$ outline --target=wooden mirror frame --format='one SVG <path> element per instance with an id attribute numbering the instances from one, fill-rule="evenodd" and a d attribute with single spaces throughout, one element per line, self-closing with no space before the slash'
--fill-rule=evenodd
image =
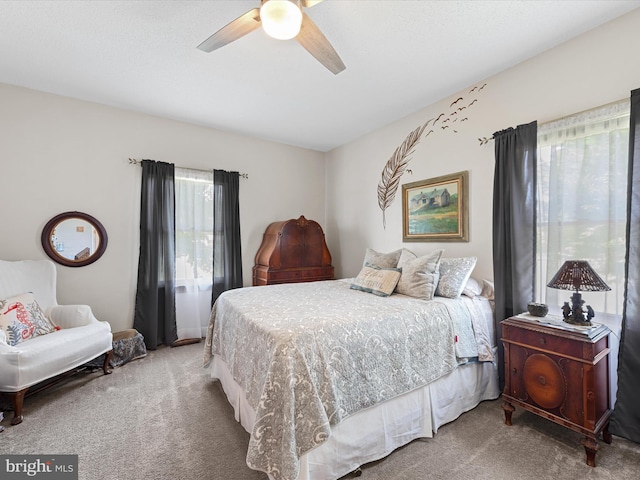
<path id="1" fill-rule="evenodd" d="M 105 228 L 97 219 L 92 216 L 81 212 L 74 211 L 67 212 L 57 215 L 47 222 L 42 232 L 41 239 L 42 246 L 45 252 L 51 259 L 60 264 L 71 267 L 79 267 L 88 265 L 98 260 L 104 253 L 106 249 L 108 241 L 107 233 Z M 52 235 L 56 227 L 62 222 L 71 219 L 78 219 L 83 220 L 90 224 L 95 230 L 100 240 L 98 247 L 94 253 L 87 257 L 79 260 L 69 259 L 61 255 L 54 247 L 51 241 Z"/>

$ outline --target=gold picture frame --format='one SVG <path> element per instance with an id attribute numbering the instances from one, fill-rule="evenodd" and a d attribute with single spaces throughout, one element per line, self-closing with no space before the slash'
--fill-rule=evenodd
<path id="1" fill-rule="evenodd" d="M 410 183 L 402 185 L 403 229 L 403 241 L 408 242 L 413 241 L 426 242 L 453 241 L 468 242 L 468 170 L 456 173 Z"/>

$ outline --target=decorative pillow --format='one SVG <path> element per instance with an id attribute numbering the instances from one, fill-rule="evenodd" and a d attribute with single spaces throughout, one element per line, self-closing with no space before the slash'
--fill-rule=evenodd
<path id="1" fill-rule="evenodd" d="M 470 277 L 467 282 L 462 292 L 465 295 L 471 298 L 481 295 L 483 287 L 483 284 L 478 280 L 472 277 Z"/>
<path id="2" fill-rule="evenodd" d="M 459 297 L 468 281 L 477 261 L 477 257 L 466 257 L 462 258 L 442 258 L 440 264 L 440 278 L 436 290 L 435 295 L 450 298 L 455 298 Z"/>
<path id="3" fill-rule="evenodd" d="M 389 296 L 394 290 L 401 275 L 401 270 L 397 268 L 383 268 L 366 263 L 358 275 L 354 280 L 350 288 L 374 294 L 380 296 Z"/>
<path id="4" fill-rule="evenodd" d="M 483 279 L 483 287 L 481 295 L 490 299 L 494 299 L 494 282 L 486 279 Z"/>
<path id="5" fill-rule="evenodd" d="M 24 293 L 4 300 L 0 300 L 0 327 L 4 332 L 6 336 L 6 343 L 11 346 L 15 346 L 19 343 L 38 336 L 50 333 L 56 330 L 55 326 L 45 315 L 36 301 L 32 293 Z"/>
<path id="6" fill-rule="evenodd" d="M 363 263 L 364 267 L 367 263 L 371 265 L 377 266 L 383 268 L 396 268 L 400 257 L 402 252 L 402 249 L 387 253 L 380 253 L 372 249 L 368 248 L 366 250 L 365 257 Z"/>
<path id="7" fill-rule="evenodd" d="M 443 250 L 438 250 L 424 256 L 418 257 L 412 252 L 403 248 L 397 265 L 402 271 L 396 290 L 399 293 L 417 298 L 427 300 L 433 299 L 439 276 L 439 263 Z"/>

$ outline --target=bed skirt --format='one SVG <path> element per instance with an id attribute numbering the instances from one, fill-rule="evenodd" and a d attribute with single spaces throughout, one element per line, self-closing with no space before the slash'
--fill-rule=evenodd
<path id="1" fill-rule="evenodd" d="M 339 424 L 331 427 L 331 435 L 326 442 L 300 457 L 300 471 L 296 480 L 336 480 L 365 464 L 385 457 L 398 448 L 418 438 L 431 438 L 439 427 L 454 420 L 463 413 L 472 409 L 482 401 L 496 399 L 500 395 L 496 362 L 483 362 L 465 364 L 428 385 L 356 413 L 347 418 Z M 247 402 L 240 386 L 235 382 L 223 360 L 215 354 L 211 366 L 211 377 L 219 380 L 235 413 L 235 419 L 251 434 L 255 420 L 255 412 Z"/>

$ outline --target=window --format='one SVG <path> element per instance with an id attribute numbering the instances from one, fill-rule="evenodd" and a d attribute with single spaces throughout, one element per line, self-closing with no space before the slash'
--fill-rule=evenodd
<path id="1" fill-rule="evenodd" d="M 537 178 L 538 186 L 536 288 L 537 301 L 560 306 L 570 298 L 570 292 L 545 287 L 565 260 L 586 260 L 611 288 L 610 292 L 587 292 L 583 297 L 596 311 L 621 314 L 623 302 L 627 185 L 629 120 L 629 100 L 621 102 L 538 126 L 538 165 Z"/>
<path id="2" fill-rule="evenodd" d="M 213 246 L 214 242 L 213 219 L 213 202 L 214 196 L 213 171 L 204 171 L 175 168 L 176 250 L 176 320 L 178 339 L 205 337 L 210 313 L 213 278 Z"/>
<path id="3" fill-rule="evenodd" d="M 178 286 L 194 285 L 205 286 L 211 286 L 213 277 L 213 243 L 214 239 L 213 224 L 213 171 L 201 171 L 175 168 L 176 220 L 176 280 Z"/>

